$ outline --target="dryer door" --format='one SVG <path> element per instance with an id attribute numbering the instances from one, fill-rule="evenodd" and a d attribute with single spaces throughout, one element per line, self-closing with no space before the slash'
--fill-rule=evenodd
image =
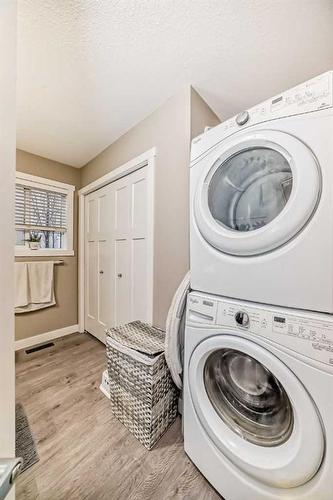
<path id="1" fill-rule="evenodd" d="M 268 485 L 281 488 L 291 488 L 304 484 L 314 476 L 320 467 L 324 451 L 324 436 L 318 413 L 313 401 L 302 384 L 292 371 L 274 355 L 262 347 L 245 339 L 225 334 L 211 337 L 198 345 L 191 356 L 188 369 L 188 381 L 192 403 L 201 424 L 214 444 L 234 465 L 259 481 Z"/>
<path id="2" fill-rule="evenodd" d="M 321 189 L 321 179 L 319 166 L 313 153 L 303 142 L 284 132 L 268 130 L 258 132 L 246 133 L 226 141 L 214 153 L 207 156 L 204 160 L 203 174 L 198 184 L 194 200 L 194 214 L 196 223 L 202 235 L 208 243 L 220 251 L 237 256 L 248 256 L 262 254 L 276 249 L 294 237 L 307 223 L 314 211 L 319 200 Z"/>

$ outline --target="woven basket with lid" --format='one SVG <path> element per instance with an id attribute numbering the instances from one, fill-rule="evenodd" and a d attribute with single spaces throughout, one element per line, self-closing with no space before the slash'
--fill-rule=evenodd
<path id="1" fill-rule="evenodd" d="M 114 414 L 147 449 L 151 449 L 158 440 L 173 422 L 177 415 L 178 391 L 173 382 L 164 357 L 164 348 L 165 332 L 140 321 L 136 321 L 116 328 L 112 328 L 107 331 L 107 347 L 108 369 L 110 384 L 110 395 L 111 407 Z"/>

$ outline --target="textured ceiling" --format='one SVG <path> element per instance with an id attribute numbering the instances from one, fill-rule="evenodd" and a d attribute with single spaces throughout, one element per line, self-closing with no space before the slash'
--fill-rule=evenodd
<path id="1" fill-rule="evenodd" d="M 18 83 L 18 148 L 75 166 L 81 166 L 88 161 L 186 84 L 192 84 L 222 119 L 328 69 L 333 69 L 333 0 L 19 0 Z"/>

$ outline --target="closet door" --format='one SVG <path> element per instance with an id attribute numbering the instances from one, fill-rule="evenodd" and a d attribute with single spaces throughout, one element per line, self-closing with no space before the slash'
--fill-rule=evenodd
<path id="1" fill-rule="evenodd" d="M 105 329 L 112 323 L 113 315 L 113 291 L 112 282 L 114 274 L 114 270 L 113 261 L 111 257 L 112 250 L 113 218 L 109 215 L 112 213 L 113 199 L 113 191 L 109 185 L 87 196 L 85 202 L 86 231 L 85 232 L 85 329 L 105 343 Z"/>
<path id="2" fill-rule="evenodd" d="M 114 294 L 115 306 L 115 313 L 114 324 L 117 325 L 126 323 L 131 321 L 130 301 L 131 279 L 130 256 L 130 241 L 131 201 L 130 176 L 127 176 L 113 183 L 115 205 L 114 206 L 115 223 L 114 224 L 115 229 L 113 235 L 113 244 L 115 264 Z"/>
<path id="3" fill-rule="evenodd" d="M 149 198 L 147 176 L 147 168 L 143 168 L 113 183 L 115 207 L 114 239 L 113 243 L 115 260 L 115 280 L 114 297 L 115 325 L 121 324 L 136 320 L 149 321 L 149 307 L 150 301 L 148 284 L 149 280 L 149 233 L 148 235 L 150 213 L 149 212 Z"/>
<path id="4" fill-rule="evenodd" d="M 150 250 L 152 236 L 149 232 L 152 216 L 147 174 L 146 166 L 86 196 L 85 207 L 85 329 L 105 343 L 105 328 L 120 325 L 134 320 L 151 321 L 151 282 L 152 256 Z"/>

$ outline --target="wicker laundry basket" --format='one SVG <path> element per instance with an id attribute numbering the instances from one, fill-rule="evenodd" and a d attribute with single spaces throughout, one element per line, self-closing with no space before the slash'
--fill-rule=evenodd
<path id="1" fill-rule="evenodd" d="M 173 422 L 177 415 L 178 391 L 172 379 L 164 357 L 164 348 L 165 332 L 139 321 L 136 321 L 116 328 L 109 329 L 107 333 L 107 352 L 111 407 L 114 414 L 147 449 L 151 449 L 158 440 Z"/>

